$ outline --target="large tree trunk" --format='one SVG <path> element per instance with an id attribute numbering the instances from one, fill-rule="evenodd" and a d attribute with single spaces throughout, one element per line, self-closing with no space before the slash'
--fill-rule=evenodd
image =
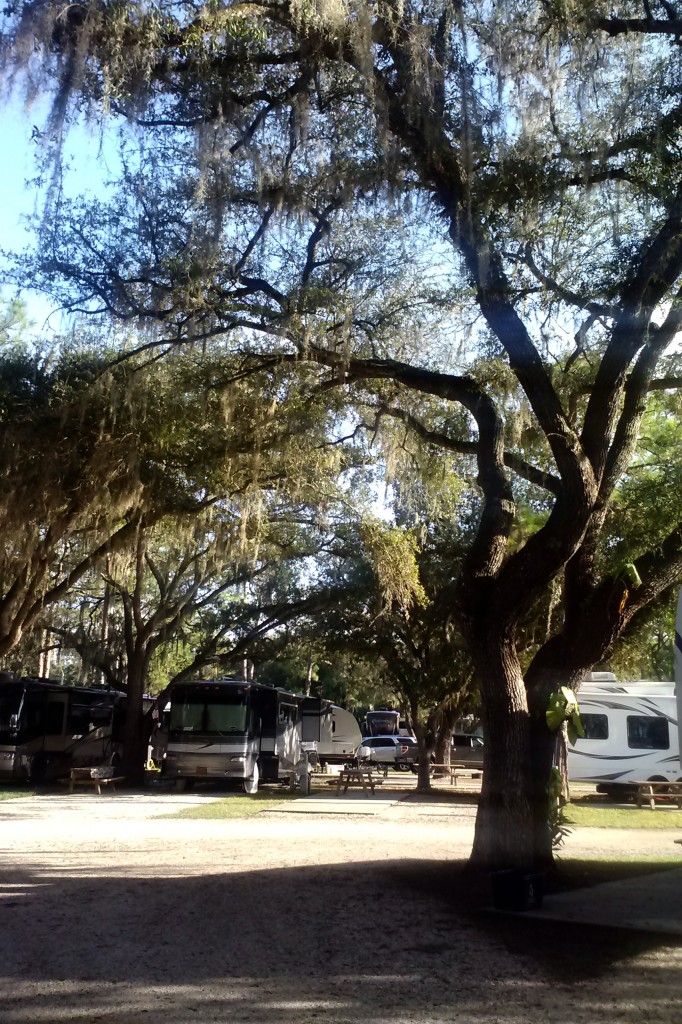
<path id="1" fill-rule="evenodd" d="M 435 749 L 435 760 L 437 764 L 443 764 L 449 767 L 451 763 L 452 742 L 452 738 L 456 721 L 459 713 L 459 705 L 452 707 L 447 707 L 445 710 L 441 709 L 439 722 L 437 730 Z"/>
<path id="2" fill-rule="evenodd" d="M 536 862 L 536 841 L 533 822 L 530 743 L 531 739 L 530 721 L 521 669 L 512 644 L 497 635 L 479 639 L 474 651 L 481 685 L 485 736 L 483 779 L 470 864 L 477 869 L 494 870 L 516 867 L 532 868 Z"/>
<path id="3" fill-rule="evenodd" d="M 431 757 L 434 749 L 435 739 L 435 725 L 436 711 L 430 713 L 426 726 L 420 722 L 417 702 L 411 704 L 412 727 L 418 744 L 418 769 L 417 792 L 429 792 L 431 788 Z"/>
<path id="4" fill-rule="evenodd" d="M 148 740 L 148 730 L 143 711 L 143 697 L 146 674 L 147 660 L 142 653 L 136 651 L 136 656 L 129 661 L 128 670 L 127 705 L 123 742 L 122 772 L 129 784 L 135 786 L 143 786 L 145 779 L 145 768 Z"/>

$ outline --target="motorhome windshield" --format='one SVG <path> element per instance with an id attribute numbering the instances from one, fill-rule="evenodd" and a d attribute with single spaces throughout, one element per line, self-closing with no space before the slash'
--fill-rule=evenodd
<path id="1" fill-rule="evenodd" d="M 169 735 L 199 734 L 204 735 L 230 735 L 247 733 L 248 723 L 248 709 L 244 693 L 223 691 L 218 688 L 196 690 L 185 690 L 173 694 L 171 701 L 169 728 Z"/>
<path id="2" fill-rule="evenodd" d="M 16 729 L 12 721 L 13 716 L 18 715 L 24 687 L 19 683 L 10 682 L 0 685 L 0 743 L 11 743 L 16 734 Z"/>
<path id="3" fill-rule="evenodd" d="M 376 711 L 368 711 L 366 715 L 366 723 L 368 733 L 373 736 L 380 735 L 397 734 L 399 732 L 400 716 L 399 711 L 381 710 Z"/>

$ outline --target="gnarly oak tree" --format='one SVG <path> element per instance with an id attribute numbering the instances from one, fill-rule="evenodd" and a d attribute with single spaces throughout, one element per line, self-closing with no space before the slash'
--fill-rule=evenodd
<path id="1" fill-rule="evenodd" d="M 157 324 L 154 346 L 229 333 L 239 348 L 328 367 L 327 385 L 372 388 L 393 411 L 401 412 L 405 395 L 419 396 L 423 417 L 407 402 L 411 425 L 437 443 L 475 457 L 481 497 L 478 529 L 459 579 L 457 608 L 481 682 L 488 743 L 473 858 L 484 867 L 551 860 L 545 793 L 554 742 L 544 723 L 548 696 L 558 683 L 576 683 L 640 611 L 673 585 L 682 570 L 680 521 L 633 552 L 640 583 L 633 587 L 604 557 L 605 524 L 635 452 L 640 426 L 657 373 L 676 389 L 682 239 L 680 20 L 668 2 L 494 4 L 445 0 L 273 0 L 267 3 L 36 3 L 9 5 L 5 61 L 56 82 L 51 130 L 60 134 L 73 110 L 106 110 L 131 121 L 147 136 L 143 160 L 125 165 L 127 184 L 118 202 L 96 212 L 65 207 L 60 190 L 51 189 L 52 219 L 31 274 L 70 301 L 120 317 L 147 316 Z M 401 204 L 406 259 L 436 245 L 444 267 L 427 288 L 450 313 L 451 347 L 405 343 L 405 307 L 424 301 L 424 288 L 395 301 L 397 266 L 385 267 L 399 247 L 386 229 L 365 230 L 376 213 Z M 519 624 L 560 578 L 563 583 L 563 621 L 523 672 L 517 644 Z M 523 542 L 515 536 L 515 488 L 519 478 L 545 490 L 549 513 Z M 500 357 L 514 377 L 517 401 L 506 406 L 474 355 L 476 346 Z M 535 440 L 528 445 L 518 418 L 529 420 Z"/>

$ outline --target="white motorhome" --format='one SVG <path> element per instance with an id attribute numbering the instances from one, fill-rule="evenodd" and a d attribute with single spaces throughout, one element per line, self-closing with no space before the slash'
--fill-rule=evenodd
<path id="1" fill-rule="evenodd" d="M 601 673 L 601 678 L 592 677 L 581 685 L 578 696 L 585 737 L 568 746 L 568 774 L 571 781 L 596 782 L 598 790 L 616 798 L 627 793 L 628 784 L 644 781 L 677 781 L 681 779 L 678 721 L 678 706 L 673 683 L 646 681 L 620 682 Z"/>
<path id="2" fill-rule="evenodd" d="M 256 794 L 260 781 L 286 781 L 307 773 L 302 731 L 302 706 L 306 698 L 283 690 L 235 679 L 220 679 L 212 681 L 201 680 L 175 684 L 171 687 L 166 746 L 162 762 L 162 773 L 166 778 L 175 780 L 177 787 L 184 790 L 196 780 L 227 779 L 241 780 L 246 793 Z"/>

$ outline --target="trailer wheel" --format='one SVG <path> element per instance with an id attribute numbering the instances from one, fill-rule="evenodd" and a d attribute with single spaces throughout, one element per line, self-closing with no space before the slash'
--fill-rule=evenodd
<path id="1" fill-rule="evenodd" d="M 253 772 L 251 776 L 245 779 L 243 784 L 244 790 L 248 795 L 254 795 L 258 792 L 259 776 L 258 762 L 254 764 Z"/>

